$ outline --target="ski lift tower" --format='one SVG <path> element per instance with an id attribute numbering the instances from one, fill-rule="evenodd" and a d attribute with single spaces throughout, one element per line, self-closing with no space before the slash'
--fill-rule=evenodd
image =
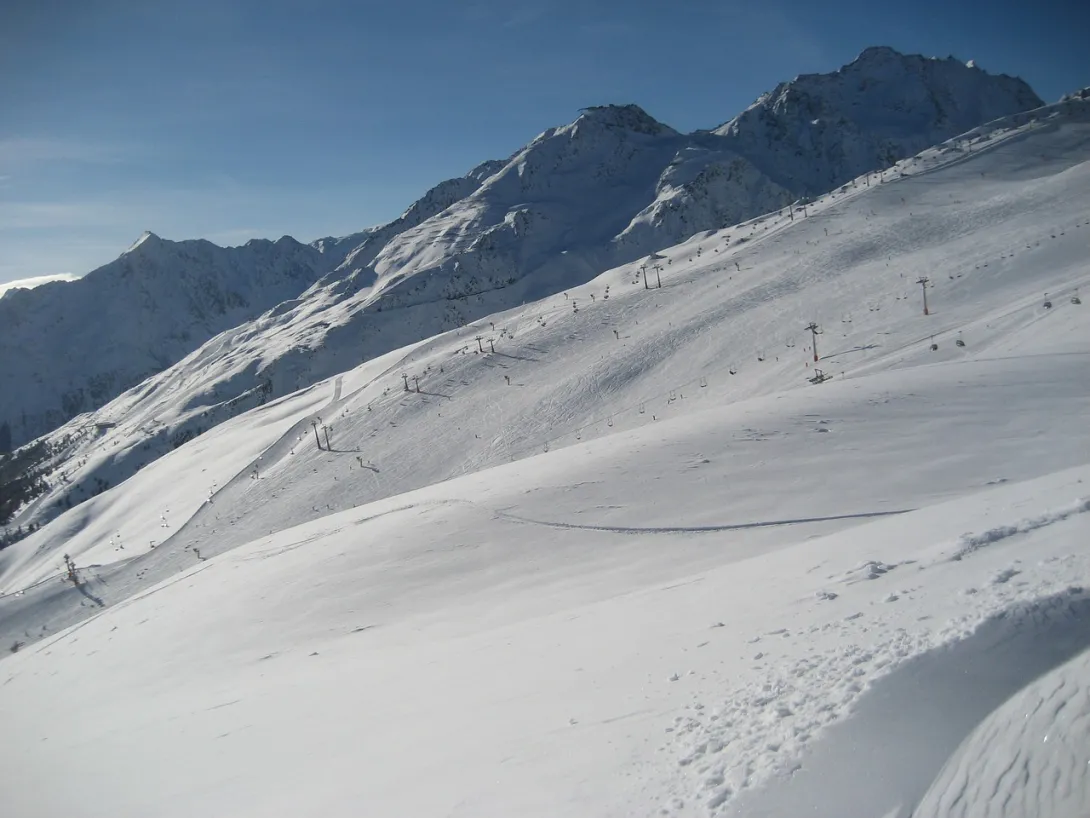
<path id="1" fill-rule="evenodd" d="M 811 322 L 808 326 L 804 328 L 807 331 L 811 332 L 812 338 L 813 359 L 815 363 L 818 362 L 819 358 L 816 340 L 817 336 L 823 333 L 815 322 Z"/>
<path id="2" fill-rule="evenodd" d="M 656 273 L 657 285 L 657 289 L 662 287 L 660 274 L 662 267 L 659 262 L 663 261 L 667 257 L 652 252 L 648 257 L 648 261 Z M 646 282 L 646 272 L 645 274 L 645 284 Z"/>

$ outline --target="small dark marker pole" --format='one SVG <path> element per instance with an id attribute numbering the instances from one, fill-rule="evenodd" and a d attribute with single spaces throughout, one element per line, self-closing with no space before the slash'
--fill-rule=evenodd
<path id="1" fill-rule="evenodd" d="M 318 425 L 318 421 L 312 419 L 312 427 L 314 431 L 317 447 L 320 451 L 322 448 L 320 438 L 319 438 L 317 429 Z"/>
<path id="2" fill-rule="evenodd" d="M 475 340 L 478 342 L 479 352 L 483 353 L 483 348 L 482 344 L 483 336 L 476 336 Z"/>
<path id="3" fill-rule="evenodd" d="M 420 392 L 419 387 L 419 377 L 417 376 L 413 376 L 414 386 L 415 386 L 415 390 L 418 394 Z"/>
<path id="4" fill-rule="evenodd" d="M 322 426 L 326 441 L 326 448 L 331 451 L 331 447 L 329 435 L 332 426 Z"/>
<path id="5" fill-rule="evenodd" d="M 403 376 L 404 391 L 410 391 L 408 385 L 408 377 L 407 373 L 403 373 L 402 378 Z"/>
<path id="6" fill-rule="evenodd" d="M 493 339 L 489 339 L 490 349 L 490 350 L 493 354 L 495 352 L 494 347 L 494 343 Z"/>

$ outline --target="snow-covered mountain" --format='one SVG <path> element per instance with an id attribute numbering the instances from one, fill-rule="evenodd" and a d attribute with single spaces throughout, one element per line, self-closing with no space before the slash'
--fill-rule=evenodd
<path id="1" fill-rule="evenodd" d="M 1039 107 L 1043 103 L 1021 79 L 993 75 L 951 58 L 944 60 L 902 55 L 888 48 L 871 48 L 834 74 L 802 76 L 781 85 L 731 121 L 711 131 L 680 134 L 633 105 L 590 107 L 572 124 L 545 132 L 516 154 L 476 190 L 443 213 L 386 245 L 370 264 L 380 284 L 418 274 L 441 277 L 454 291 L 494 285 L 508 275 L 520 280 L 532 276 L 523 293 L 534 298 L 586 280 L 586 276 L 675 244 L 701 231 L 721 228 L 821 193 L 997 118 Z"/>
<path id="2" fill-rule="evenodd" d="M 343 237 L 326 237 L 311 243 L 331 260 L 331 267 L 343 267 L 349 271 L 362 270 L 389 241 L 403 232 L 438 214 L 456 202 L 476 191 L 487 177 L 504 166 L 504 161 L 490 160 L 481 164 L 462 177 L 443 181 L 431 189 L 394 221 Z"/>
<path id="3" fill-rule="evenodd" d="M 98 408 L 118 394 L 171 365 L 218 333 L 251 319 L 275 305 L 300 295 L 328 266 L 319 250 L 286 237 L 277 241 L 253 240 L 240 247 L 222 248 L 203 240 L 174 242 L 148 232 L 112 262 L 75 281 L 50 283 L 34 289 L 10 291 L 0 299 L 0 396 L 0 435 L 15 446 L 43 434 L 78 414 Z"/>
<path id="4" fill-rule="evenodd" d="M 774 213 L 660 250 L 662 288 L 645 289 L 636 260 L 580 285 L 366 361 L 310 386 L 233 416 L 0 552 L 0 759 L 7 812 L 21 816 L 333 816 L 377 815 L 723 818 L 806 814 L 826 818 L 1073 818 L 1087 814 L 1090 639 L 1090 331 L 1086 245 L 1090 232 L 1090 100 L 1076 98 L 968 133 L 808 202 L 805 213 Z M 153 406 L 135 392 L 111 404 L 114 421 L 71 441 L 43 503 L 158 446 Z M 207 400 L 198 350 L 162 413 Z"/>
<path id="5" fill-rule="evenodd" d="M 925 148 L 1001 116 L 1038 107 L 1042 102 L 1022 80 L 1004 75 L 994 76 L 951 57 L 943 60 L 901 54 L 887 47 L 872 47 L 835 73 L 804 75 L 776 87 L 714 133 L 729 137 L 736 151 L 751 158 L 765 173 L 784 184 L 802 185 L 811 194 L 824 191 L 876 167 L 886 167 Z"/>
<path id="6" fill-rule="evenodd" d="M 339 238 L 322 238 L 306 246 L 287 236 L 275 242 L 255 239 L 240 247 L 221 248 L 205 240 L 168 241 L 148 231 L 114 261 L 67 285 L 17 291 L 0 300 L 0 382 L 14 386 L 0 393 L 0 452 L 50 431 L 76 415 L 96 409 L 120 393 L 170 366 L 220 332 L 251 320 L 273 307 L 298 298 L 318 279 L 346 262 L 351 266 L 362 265 L 393 237 L 438 213 L 475 190 L 497 163 L 486 162 L 462 178 L 441 182 L 391 223 Z"/>
<path id="7" fill-rule="evenodd" d="M 242 322 L 224 319 L 221 333 L 166 370 L 199 334 L 183 326 L 172 328 L 170 354 L 139 358 L 128 379 L 94 372 L 93 386 L 62 376 L 39 397 L 36 381 L 46 362 L 17 360 L 33 338 L 5 342 L 15 388 L 3 407 L 16 442 L 83 409 L 93 408 L 144 373 L 164 370 L 89 417 L 82 416 L 54 436 L 68 442 L 94 427 L 124 422 L 145 429 L 146 445 L 114 460 L 110 478 L 98 474 L 96 486 L 116 483 L 151 459 L 254 404 L 295 391 L 379 355 L 502 310 L 580 285 L 607 269 L 641 258 L 701 232 L 728 226 L 814 196 L 977 125 L 1042 104 L 1024 82 L 949 60 L 907 57 L 887 49 L 871 49 L 834 74 L 800 77 L 758 100 L 751 108 L 719 129 L 682 135 L 634 105 L 590 107 L 569 125 L 547 130 L 506 161 L 488 161 L 461 178 L 440 183 L 394 222 L 341 239 L 320 239 L 310 248 L 293 245 L 309 261 L 310 289 L 263 300 L 266 312 Z M 116 299 L 113 309 L 142 318 L 140 300 Z M 45 359 L 63 360 L 52 343 L 39 340 Z M 41 332 L 47 321 L 25 321 L 26 333 Z M 78 502 L 87 492 L 64 500 Z"/>

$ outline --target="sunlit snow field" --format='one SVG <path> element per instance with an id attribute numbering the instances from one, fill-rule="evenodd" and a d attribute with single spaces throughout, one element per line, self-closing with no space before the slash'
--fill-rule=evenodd
<path id="1" fill-rule="evenodd" d="M 440 816 L 1078 816 L 1090 805 L 1090 548 L 1090 308 L 1075 301 L 1090 288 L 1090 122 L 1071 110 L 958 147 L 944 145 L 821 199 L 793 219 L 785 213 L 692 239 L 662 253 L 661 289 L 646 290 L 632 263 L 589 283 L 392 353 L 218 426 L 0 553 L 0 636 L 23 647 L 0 661 L 1 811 L 14 816 L 369 815 Z M 119 427 L 84 456 L 107 458 L 113 445 L 138 445 L 139 429 Z M 79 568 L 79 586 L 61 579 L 63 553 Z M 316 447 L 316 418 L 332 428 L 328 450 Z M 923 315 L 920 275 L 929 276 L 929 315 Z M 809 322 L 821 327 L 815 364 Z"/>

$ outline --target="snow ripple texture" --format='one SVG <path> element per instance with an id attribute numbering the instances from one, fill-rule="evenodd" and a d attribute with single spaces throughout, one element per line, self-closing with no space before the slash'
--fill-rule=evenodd
<path id="1" fill-rule="evenodd" d="M 1086 815 L 1086 805 L 1090 803 L 1090 651 L 1084 652 L 1015 695 L 977 728 L 951 760 L 914 813 L 917 818 L 995 818 L 1018 815 L 1046 818 L 1078 818 Z"/>
<path id="2" fill-rule="evenodd" d="M 937 628 L 891 627 L 893 618 L 846 610 L 844 618 L 794 631 L 785 627 L 750 639 L 754 663 L 782 657 L 755 679 L 737 686 L 729 699 L 710 709 L 697 702 L 668 729 L 679 767 L 690 777 L 690 793 L 661 808 L 662 815 L 690 815 L 692 800 L 702 801 L 707 815 L 723 815 L 737 796 L 799 771 L 804 753 L 824 729 L 846 718 L 873 683 L 915 657 L 968 638 L 985 623 L 999 621 L 1012 630 L 1072 618 L 1071 602 L 1085 593 L 1082 587 L 1069 585 L 1069 577 L 1090 572 L 1090 558 L 1072 555 L 1010 569 L 1011 576 L 1026 574 L 1018 589 L 1003 580 L 963 590 L 977 602 L 971 613 L 951 618 Z M 1090 711 L 1089 654 L 1085 654 L 1017 696 L 969 739 L 961 761 L 949 765 L 916 815 L 957 816 L 1041 815 L 1076 816 L 1075 807 L 1090 802 L 1090 742 L 1087 738 L 1087 715 Z M 1016 523 L 961 537 L 960 543 L 998 541 L 995 531 L 1028 532 L 1061 522 L 1086 510 L 1090 503 L 1082 500 Z M 1029 807 L 1043 797 L 1042 789 L 1055 789 L 1052 812 L 1038 812 Z M 828 635 L 838 635 L 841 646 L 818 652 L 806 648 L 807 641 L 828 645 Z M 986 751 L 996 735 L 1004 735 L 1011 751 L 1002 754 Z M 848 582 L 878 578 L 896 565 L 874 561 L 888 570 L 864 577 L 848 571 Z M 1004 790 L 1022 799 L 1021 810 L 1009 806 Z M 918 571 L 941 570 L 943 560 L 918 566 Z M 1023 790 L 1025 776 L 1046 776 Z M 1025 717 L 1027 723 L 1011 731 L 1012 719 Z M 979 798 L 989 798 L 987 811 L 975 807 Z M 1052 741 L 1055 747 L 1038 753 L 1037 746 Z M 838 595 L 818 595 L 834 605 Z M 994 769 L 1001 758 L 1006 759 L 1003 769 Z"/>

